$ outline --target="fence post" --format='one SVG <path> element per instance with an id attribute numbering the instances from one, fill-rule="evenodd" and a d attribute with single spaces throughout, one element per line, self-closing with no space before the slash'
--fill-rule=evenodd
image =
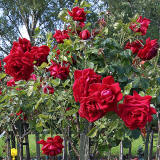
<path id="1" fill-rule="evenodd" d="M 120 155 L 119 159 L 122 160 L 123 160 L 123 141 L 121 139 L 120 146 Z"/>
<path id="2" fill-rule="evenodd" d="M 89 123 L 88 122 L 86 119 L 84 125 L 84 129 L 83 133 L 80 134 L 80 160 L 89 160 L 90 159 L 89 152 L 89 147 L 90 149 L 89 144 L 89 137 L 87 136 Z"/>
<path id="3" fill-rule="evenodd" d="M 37 131 L 35 134 L 36 138 L 36 150 L 37 160 L 40 160 L 40 144 L 37 143 L 37 141 L 41 140 L 39 138 L 39 133 Z"/>
<path id="4" fill-rule="evenodd" d="M 7 137 L 6 141 L 7 145 L 7 160 L 11 160 L 11 152 L 10 139 L 9 132 L 7 132 Z"/>

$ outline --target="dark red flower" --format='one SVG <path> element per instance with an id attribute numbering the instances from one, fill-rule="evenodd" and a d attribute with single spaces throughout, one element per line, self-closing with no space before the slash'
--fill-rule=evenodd
<path id="1" fill-rule="evenodd" d="M 18 118 L 21 120 L 22 120 L 26 121 L 27 119 L 26 115 L 22 112 L 24 111 L 20 109 L 21 110 L 17 113 L 15 114 L 20 117 Z M 22 119 L 22 117 L 23 117 L 23 118 Z"/>
<path id="2" fill-rule="evenodd" d="M 124 49 L 130 49 L 134 55 L 135 54 L 139 52 L 137 51 L 139 51 L 141 47 L 143 47 L 142 43 L 144 42 L 141 40 L 137 40 L 133 42 L 132 43 L 128 42 L 125 47 Z"/>
<path id="3" fill-rule="evenodd" d="M 43 145 L 41 149 L 43 151 L 42 153 L 49 156 L 55 156 L 62 153 L 62 149 L 65 147 L 61 144 L 63 143 L 63 139 L 59 136 L 55 136 L 54 138 L 50 137 L 48 137 L 46 141 L 42 140 L 41 140 L 36 143 L 41 144 Z"/>
<path id="4" fill-rule="evenodd" d="M 68 31 L 67 30 L 59 31 L 61 30 L 56 30 L 55 34 L 52 36 L 56 39 L 57 43 L 64 43 L 65 38 L 66 39 L 69 39 L 70 38 L 68 34 Z"/>
<path id="5" fill-rule="evenodd" d="M 141 33 L 141 35 L 145 35 L 147 31 L 149 25 L 151 21 L 149 20 L 151 19 L 143 18 L 141 17 L 143 16 L 139 16 L 139 17 L 136 22 L 138 23 L 131 23 L 130 27 L 129 27 L 132 31 Z"/>
<path id="6" fill-rule="evenodd" d="M 82 97 L 87 97 L 89 94 L 89 88 L 91 84 L 96 83 L 100 83 L 101 81 L 101 76 L 95 73 L 93 69 L 87 68 L 89 69 L 80 70 L 76 70 L 74 73 L 74 77 L 73 92 L 74 98 L 76 102 L 80 102 Z"/>
<path id="7" fill-rule="evenodd" d="M 39 47 L 34 46 L 33 48 L 32 46 L 31 53 L 34 57 L 35 62 L 36 61 L 35 65 L 38 66 L 39 66 L 44 62 L 48 63 L 47 56 L 49 55 L 50 49 L 48 46 L 43 45 Z"/>
<path id="8" fill-rule="evenodd" d="M 28 51 L 24 53 L 25 52 L 21 52 L 17 51 L 19 52 L 13 52 L 3 59 L 3 61 L 7 64 L 3 67 L 5 68 L 5 72 L 14 78 L 15 81 L 22 80 L 27 80 L 29 79 L 31 74 L 34 70 L 33 65 L 33 59 L 34 61 L 33 57 Z"/>
<path id="9" fill-rule="evenodd" d="M 69 15 L 73 18 L 74 21 L 78 21 L 82 22 L 86 21 L 86 11 L 85 13 L 84 8 L 75 7 L 71 10 L 73 11 L 68 11 Z"/>
<path id="10" fill-rule="evenodd" d="M 54 92 L 54 88 L 50 86 L 46 85 L 48 86 L 46 86 L 43 88 L 43 92 L 47 94 L 50 93 L 48 94 L 53 94 Z"/>
<path id="11" fill-rule="evenodd" d="M 87 30 L 82 30 L 84 31 L 80 32 L 80 38 L 84 40 L 86 40 L 90 38 L 91 36 L 90 32 L 86 29 Z"/>
<path id="12" fill-rule="evenodd" d="M 2 71 L 2 67 L 1 60 L 0 61 L 0 71 Z"/>
<path id="13" fill-rule="evenodd" d="M 1 88 L 0 90 L 0 96 L 2 93 Z"/>
<path id="14" fill-rule="evenodd" d="M 52 61 L 51 60 L 52 64 L 48 70 L 50 71 L 51 76 L 55 77 L 53 78 L 58 78 L 62 80 L 68 79 L 67 78 L 69 74 L 69 70 L 70 66 L 68 63 L 63 63 L 63 65 L 59 64 L 55 62 Z"/>
<path id="15" fill-rule="evenodd" d="M 89 90 L 89 96 L 81 98 L 80 105 L 79 113 L 81 117 L 86 119 L 90 122 L 93 122 L 101 118 L 108 113 L 108 112 L 113 111 L 117 112 L 117 104 L 123 97 L 122 93 L 121 92 L 121 88 L 119 87 L 119 83 L 115 83 L 115 82 L 112 76 L 106 76 L 102 81 L 102 83 L 94 83 L 90 85 Z"/>
<path id="16" fill-rule="evenodd" d="M 9 87 L 15 86 L 15 81 L 16 80 L 12 79 L 7 82 L 7 86 L 11 86 Z"/>
<path id="17" fill-rule="evenodd" d="M 156 56 L 157 54 L 158 48 L 159 46 L 157 42 L 157 39 L 153 40 L 152 39 L 151 41 L 149 37 L 147 40 L 146 38 L 146 43 L 143 48 L 139 50 L 138 54 L 138 58 L 139 57 L 143 60 L 149 60 Z"/>
<path id="18" fill-rule="evenodd" d="M 25 53 L 26 51 L 30 52 L 31 48 L 31 44 L 30 41 L 25 38 L 21 39 L 20 37 L 18 42 L 14 41 L 16 42 L 13 42 L 13 44 L 12 48 L 10 52 L 10 53 L 23 52 Z"/>
<path id="19" fill-rule="evenodd" d="M 143 97 L 141 97 L 135 90 L 133 93 L 133 96 L 129 95 L 125 96 L 123 103 L 124 104 L 119 104 L 119 111 L 118 113 L 121 118 L 124 122 L 126 126 L 132 130 L 135 129 L 140 128 L 140 129 L 144 128 L 147 122 L 151 122 L 152 120 L 152 114 L 156 114 L 156 112 L 155 108 L 151 107 L 150 104 L 152 97 L 148 95 Z"/>

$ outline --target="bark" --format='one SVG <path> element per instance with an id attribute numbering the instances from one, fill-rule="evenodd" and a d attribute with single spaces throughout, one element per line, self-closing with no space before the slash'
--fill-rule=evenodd
<path id="1" fill-rule="evenodd" d="M 27 160 L 31 159 L 30 158 L 30 154 L 29 145 L 28 135 L 26 136 L 25 137 L 26 149 L 26 156 Z"/>
<path id="2" fill-rule="evenodd" d="M 12 148 L 16 148 L 16 146 L 15 137 L 13 132 L 11 132 L 11 140 Z"/>
<path id="3" fill-rule="evenodd" d="M 65 137 L 63 142 L 64 142 L 63 157 L 63 160 L 67 160 L 68 159 L 67 156 L 67 139 Z"/>

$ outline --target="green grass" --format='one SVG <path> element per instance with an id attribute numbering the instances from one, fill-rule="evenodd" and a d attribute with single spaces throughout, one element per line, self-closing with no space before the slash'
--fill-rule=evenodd
<path id="1" fill-rule="evenodd" d="M 29 135 L 29 141 L 30 153 L 32 157 L 36 156 L 36 144 L 35 135 L 33 134 L 34 135 Z M 144 148 L 144 143 L 142 139 L 142 137 L 138 138 L 138 139 L 133 141 L 132 144 L 132 155 L 135 156 L 137 155 L 137 151 L 140 145 L 141 146 Z M 2 138 L 0 140 L 0 155 L 1 157 L 5 157 L 6 153 L 2 151 L 5 150 L 5 144 L 6 146 L 5 140 L 6 139 Z M 120 146 L 116 146 L 118 147 L 113 147 L 111 151 L 111 154 L 115 156 L 118 156 L 120 151 Z M 156 151 L 157 140 L 157 136 L 155 133 L 154 137 L 153 150 L 153 155 L 155 155 Z M 128 152 L 128 149 L 125 149 L 124 147 L 124 154 L 125 156 Z M 50 136 L 48 135 L 47 134 L 45 139 Z M 24 148 L 24 155 L 25 153 L 25 146 Z"/>

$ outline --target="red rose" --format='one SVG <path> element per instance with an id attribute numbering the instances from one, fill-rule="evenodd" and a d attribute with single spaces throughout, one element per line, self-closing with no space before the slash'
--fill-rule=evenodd
<path id="1" fill-rule="evenodd" d="M 2 67 L 1 60 L 0 61 L 0 71 L 2 71 Z"/>
<path id="2" fill-rule="evenodd" d="M 31 53 L 34 57 L 34 59 L 36 62 L 36 64 L 34 65 L 39 66 L 44 62 L 48 63 L 47 56 L 49 55 L 50 49 L 48 46 L 43 45 L 39 47 L 34 46 L 33 48 L 32 46 Z"/>
<path id="3" fill-rule="evenodd" d="M 43 92 L 47 94 L 50 93 L 48 94 L 53 94 L 54 92 L 54 88 L 50 86 L 46 86 L 43 88 Z"/>
<path id="4" fill-rule="evenodd" d="M 69 39 L 68 31 L 67 30 L 59 31 L 61 30 L 56 30 L 56 33 L 52 36 L 56 39 L 57 43 L 64 43 L 65 38 L 66 39 Z"/>
<path id="5" fill-rule="evenodd" d="M 15 81 L 16 80 L 12 79 L 7 82 L 7 86 L 11 86 L 9 87 L 15 86 Z"/>
<path id="6" fill-rule="evenodd" d="M 159 46 L 157 42 L 157 39 L 153 40 L 149 40 L 151 39 L 150 38 L 146 39 L 146 43 L 143 47 L 143 48 L 139 50 L 138 54 L 138 58 L 139 57 L 143 60 L 149 60 L 156 56 L 157 54 L 158 48 Z"/>
<path id="7" fill-rule="evenodd" d="M 143 45 L 142 46 L 143 41 L 141 40 L 137 40 L 133 42 L 132 43 L 128 42 L 125 47 L 124 49 L 130 49 L 131 50 L 133 54 L 138 53 L 138 52 Z"/>
<path id="8" fill-rule="evenodd" d="M 87 97 L 82 97 L 80 102 L 80 106 L 79 113 L 82 118 L 86 118 L 89 122 L 93 122 L 101 118 L 105 115 L 110 111 L 116 111 L 117 113 L 117 104 L 123 97 L 122 93 L 121 92 L 121 88 L 119 87 L 119 83 L 115 83 L 115 82 L 112 76 L 106 76 L 102 81 L 102 83 L 94 83 L 90 85 L 89 90 L 89 96 Z"/>
<path id="9" fill-rule="evenodd" d="M 131 23 L 130 27 L 129 27 L 132 31 L 136 32 L 140 32 L 142 34 L 140 35 L 145 35 L 147 31 L 149 25 L 151 21 L 149 20 L 151 19 L 143 18 L 141 17 L 143 16 L 139 16 L 139 17 L 136 22 L 138 23 Z M 140 25 L 140 27 L 137 26 Z"/>
<path id="10" fill-rule="evenodd" d="M 124 122 L 126 126 L 132 130 L 139 128 L 141 129 L 144 128 L 147 122 L 151 122 L 152 120 L 152 114 L 156 114 L 156 109 L 150 106 L 150 102 L 152 98 L 151 96 L 147 96 L 141 97 L 135 90 L 133 93 L 133 96 L 129 95 L 125 96 L 123 103 L 124 104 L 119 104 L 119 111 L 118 113 L 121 118 Z"/>
<path id="11" fill-rule="evenodd" d="M 26 115 L 23 113 L 23 110 L 20 110 L 18 113 L 15 114 L 20 117 L 19 118 L 20 120 L 24 120 L 25 122 L 27 119 Z M 22 118 L 21 116 L 23 116 L 23 119 Z M 22 113 L 23 113 L 23 114 Z"/>
<path id="12" fill-rule="evenodd" d="M 62 145 L 63 140 L 60 136 L 56 136 L 53 138 L 51 137 L 47 138 L 47 141 L 41 140 L 36 143 L 41 144 L 43 145 L 41 149 L 43 151 L 42 153 L 49 156 L 55 156 L 62 153 L 62 149 L 65 147 Z"/>
<path id="13" fill-rule="evenodd" d="M 20 51 L 13 53 L 13 52 L 3 59 L 3 61 L 7 64 L 3 67 L 5 68 L 5 72 L 11 76 L 16 80 L 14 81 L 23 80 L 27 80 L 29 79 L 31 74 L 34 70 L 33 65 L 33 56 L 28 52 L 19 52 Z"/>
<path id="14" fill-rule="evenodd" d="M 69 15 L 73 18 L 74 21 L 78 21 L 82 22 L 86 21 L 86 11 L 85 13 L 84 8 L 74 7 L 72 10 L 72 12 L 68 11 Z"/>
<path id="15" fill-rule="evenodd" d="M 21 39 L 20 37 L 18 42 L 13 42 L 13 45 L 11 50 L 10 53 L 23 52 L 30 51 L 31 49 L 31 45 L 30 41 L 25 38 Z"/>
<path id="16" fill-rule="evenodd" d="M 90 38 L 91 37 L 90 32 L 86 29 L 87 30 L 82 30 L 84 31 L 80 32 L 80 38 L 84 40 L 86 40 Z"/>
<path id="17" fill-rule="evenodd" d="M 53 78 L 58 78 L 62 80 L 68 79 L 67 78 L 69 74 L 69 70 L 70 66 L 68 63 L 64 64 L 64 62 L 62 66 L 61 65 L 56 63 L 52 61 L 51 60 L 52 64 L 48 70 L 50 71 L 51 76 L 55 77 Z"/>
<path id="18" fill-rule="evenodd" d="M 102 104 L 97 101 L 97 97 L 93 96 L 89 96 L 87 97 L 81 98 L 80 107 L 79 112 L 78 110 L 80 117 L 87 119 L 89 122 L 93 122 L 101 118 L 108 112 L 109 106 L 105 104 Z"/>
<path id="19" fill-rule="evenodd" d="M 93 69 L 87 68 L 89 69 L 80 70 L 76 70 L 74 73 L 74 81 L 75 79 L 73 86 L 73 92 L 74 98 L 76 102 L 80 102 L 81 98 L 83 97 L 87 97 L 89 95 L 88 91 L 91 84 L 94 83 L 100 83 L 101 81 L 101 76 L 95 73 Z"/>
<path id="20" fill-rule="evenodd" d="M 0 96 L 2 93 L 1 88 L 0 90 Z"/>
<path id="21" fill-rule="evenodd" d="M 114 106 L 121 100 L 122 100 L 123 96 L 121 92 L 121 87 L 120 89 L 119 83 L 115 83 L 114 78 L 112 76 L 108 76 L 104 78 L 103 77 L 102 83 L 94 83 L 90 85 L 89 90 L 89 95 L 91 96 L 95 96 L 96 100 L 97 101 L 101 104 L 104 105 L 108 105 L 108 111 L 113 111 L 115 110 Z"/>

